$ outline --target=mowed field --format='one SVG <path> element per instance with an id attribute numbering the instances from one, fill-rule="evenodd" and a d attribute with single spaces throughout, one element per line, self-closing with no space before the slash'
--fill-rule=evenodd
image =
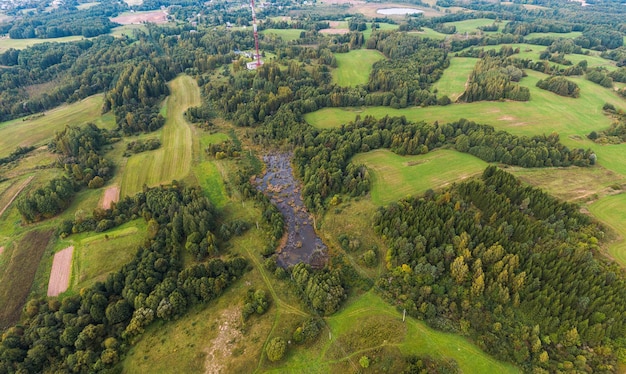
<path id="1" fill-rule="evenodd" d="M 30 291 L 41 259 L 54 232 L 53 230 L 41 231 L 34 230 L 27 233 L 17 242 L 5 249 L 3 254 L 3 258 L 0 269 L 0 306 L 0 330 L 17 322 L 20 316 L 23 306 Z"/>
<path id="2" fill-rule="evenodd" d="M 332 71 L 333 81 L 339 85 L 347 87 L 351 86 L 355 86 L 367 83 L 374 63 L 385 58 L 381 53 L 375 50 L 360 49 L 358 50 L 353 50 L 347 53 L 335 53 L 334 55 L 337 61 L 337 68 Z"/>
<path id="3" fill-rule="evenodd" d="M 44 145 L 53 137 L 56 132 L 60 131 L 67 125 L 82 125 L 91 122 L 95 123 L 97 126 L 111 129 L 115 127 L 113 116 L 102 116 L 102 112 L 103 96 L 100 94 L 89 97 L 78 102 L 67 105 L 63 105 L 54 109 L 44 112 L 46 115 L 32 119 L 27 119 L 28 117 L 0 123 L 0 158 L 9 155 L 17 146 Z"/>
<path id="4" fill-rule="evenodd" d="M 437 189 L 445 186 L 453 182 L 462 180 L 482 172 L 487 165 L 487 163 L 471 155 L 462 153 L 452 150 L 436 150 L 423 155 L 409 156 L 400 156 L 388 150 L 382 149 L 356 155 L 352 160 L 353 163 L 364 163 L 372 174 L 372 182 L 371 197 L 374 204 L 379 205 L 385 205 L 411 195 L 422 193 L 429 189 Z"/>
<path id="5" fill-rule="evenodd" d="M 450 26 L 454 25 L 456 28 L 456 32 L 460 34 L 469 33 L 475 33 L 479 31 L 478 27 L 490 26 L 496 22 L 493 19 L 481 18 L 478 19 L 473 19 L 461 21 L 446 23 L 445 26 Z M 507 22 L 501 22 L 497 24 L 500 26 L 500 31 L 504 27 Z"/>
<path id="6" fill-rule="evenodd" d="M 606 196 L 588 206 L 590 212 L 604 224 L 613 229 L 617 236 L 614 242 L 609 245 L 608 250 L 609 255 L 619 263 L 622 267 L 626 267 L 626 194 L 623 193 L 611 196 Z"/>
<path id="7" fill-rule="evenodd" d="M 473 70 L 475 65 L 476 65 L 477 59 L 473 58 L 456 57 L 451 59 L 449 68 L 445 72 L 445 73 L 433 86 L 433 90 L 437 90 L 438 97 L 439 96 L 447 95 L 454 103 L 463 93 L 470 74 Z"/>
<path id="8" fill-rule="evenodd" d="M 200 105 L 200 92 L 196 82 L 192 77 L 182 75 L 169 83 L 170 95 L 165 101 L 167 115 L 166 122 L 163 128 L 161 141 L 162 145 L 159 149 L 131 156 L 126 164 L 121 185 L 121 197 L 134 194 L 142 190 L 143 185 L 153 186 L 163 183 L 170 183 L 173 179 L 180 180 L 187 176 L 190 170 L 192 161 L 192 134 L 190 126 L 183 116 L 184 111 L 189 107 Z"/>

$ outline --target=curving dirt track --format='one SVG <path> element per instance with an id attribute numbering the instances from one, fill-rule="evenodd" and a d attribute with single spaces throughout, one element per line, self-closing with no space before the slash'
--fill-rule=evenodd
<path id="1" fill-rule="evenodd" d="M 53 261 L 47 293 L 47 296 L 57 296 L 68 289 L 71 270 L 72 256 L 74 247 L 70 246 L 55 254 Z"/>

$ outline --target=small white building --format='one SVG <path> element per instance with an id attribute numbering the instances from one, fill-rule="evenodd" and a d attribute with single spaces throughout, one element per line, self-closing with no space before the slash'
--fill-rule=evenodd
<path id="1" fill-rule="evenodd" d="M 256 70 L 258 66 L 257 62 L 261 64 L 259 65 L 263 65 L 265 63 L 261 60 L 259 61 L 255 60 L 251 62 L 248 62 L 246 65 L 248 70 Z"/>

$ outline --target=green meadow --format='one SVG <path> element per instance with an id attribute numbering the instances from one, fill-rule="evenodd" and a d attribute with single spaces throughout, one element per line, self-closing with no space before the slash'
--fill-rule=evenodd
<path id="1" fill-rule="evenodd" d="M 560 38 L 573 39 L 577 37 L 582 35 L 582 32 L 557 33 L 551 32 L 547 32 L 549 33 L 531 33 L 525 36 L 525 39 L 546 38 L 544 37 L 555 38 Z"/>
<path id="2" fill-rule="evenodd" d="M 285 41 L 293 41 L 299 39 L 301 32 L 306 31 L 302 29 L 266 29 L 259 32 L 262 34 L 267 35 L 271 34 L 280 37 Z"/>
<path id="3" fill-rule="evenodd" d="M 374 63 L 385 58 L 383 54 L 375 50 L 360 49 L 358 50 L 353 50 L 347 53 L 335 53 L 334 55 L 337 61 L 337 68 L 332 71 L 332 75 L 334 82 L 341 86 L 355 86 L 365 84 L 367 83 Z"/>
<path id="4" fill-rule="evenodd" d="M 475 33 L 480 31 L 477 27 L 490 26 L 496 22 L 492 19 L 482 18 L 477 19 L 473 19 L 461 21 L 447 23 L 444 25 L 448 26 L 452 25 L 456 26 L 456 32 L 460 34 L 469 33 Z M 505 23 L 501 22 L 497 24 L 501 27 L 500 28 L 504 27 Z"/>
<path id="5" fill-rule="evenodd" d="M 475 58 L 469 58 L 455 57 L 450 60 L 450 67 L 446 70 L 444 74 L 433 86 L 433 91 L 436 90 L 439 97 L 440 96 L 447 95 L 452 101 L 456 101 L 461 94 L 465 91 L 465 84 L 467 83 L 470 73 L 472 72 L 477 61 Z"/>
<path id="6" fill-rule="evenodd" d="M 626 267 L 626 194 L 622 193 L 617 195 L 606 196 L 588 206 L 591 213 L 601 221 L 605 225 L 611 228 L 617 236 L 613 242 L 608 247 L 608 254 L 622 266 Z"/>
<path id="7" fill-rule="evenodd" d="M 157 150 L 145 152 L 131 156 L 127 161 L 122 179 L 120 196 L 133 195 L 142 190 L 143 185 L 153 186 L 163 183 L 167 184 L 174 180 L 181 180 L 187 176 L 190 170 L 192 161 L 192 134 L 190 126 L 183 116 L 184 111 L 191 106 L 196 106 L 200 104 L 200 93 L 196 81 L 188 76 L 180 76 L 169 83 L 171 94 L 166 100 L 165 106 L 167 115 L 166 122 L 162 130 L 161 147 Z"/>
<path id="8" fill-rule="evenodd" d="M 436 150 L 423 155 L 409 156 L 400 156 L 388 150 L 382 149 L 356 155 L 351 162 L 365 164 L 370 172 L 372 181 L 371 197 L 374 204 L 379 205 L 385 205 L 411 195 L 422 193 L 429 189 L 436 189 L 481 173 L 487 165 L 487 163 L 471 155 L 462 153 L 452 150 Z"/>

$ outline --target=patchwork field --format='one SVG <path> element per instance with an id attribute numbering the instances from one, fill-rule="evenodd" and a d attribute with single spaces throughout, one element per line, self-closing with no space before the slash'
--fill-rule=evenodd
<path id="1" fill-rule="evenodd" d="M 385 58 L 383 54 L 375 50 L 360 49 L 358 50 L 353 50 L 347 53 L 334 53 L 338 67 L 332 71 L 333 81 L 342 86 L 355 86 L 367 83 L 374 63 Z"/>
<path id="2" fill-rule="evenodd" d="M 163 128 L 161 140 L 162 145 L 159 149 L 131 156 L 126 164 L 121 185 L 121 196 L 132 195 L 142 190 L 143 185 L 153 186 L 162 183 L 169 183 L 174 179 L 179 180 L 185 177 L 190 171 L 192 160 L 192 137 L 191 128 L 183 116 L 184 111 L 189 107 L 201 104 L 199 89 L 195 80 L 188 76 L 180 76 L 169 83 L 171 94 L 166 100 L 165 106 L 167 115 L 166 122 Z"/>
<path id="3" fill-rule="evenodd" d="M 352 162 L 365 164 L 372 174 L 372 182 L 371 197 L 374 204 L 383 205 L 399 200 L 407 196 L 422 193 L 429 189 L 437 189 L 456 181 L 459 181 L 482 172 L 487 165 L 487 163 L 473 156 L 450 150 L 435 150 L 424 155 L 410 156 L 400 156 L 388 150 L 383 149 L 359 154 L 353 158 Z"/>
<path id="4" fill-rule="evenodd" d="M 47 144 L 47 141 L 53 137 L 56 132 L 61 130 L 67 125 L 81 125 L 92 122 L 101 127 L 110 129 L 116 127 L 113 118 L 109 116 L 102 116 L 102 111 L 103 95 L 94 95 L 78 102 L 68 105 L 64 105 L 45 112 L 44 116 L 39 117 L 32 119 L 24 118 L 0 123 L 0 158 L 9 155 L 17 146 L 40 145 Z"/>

